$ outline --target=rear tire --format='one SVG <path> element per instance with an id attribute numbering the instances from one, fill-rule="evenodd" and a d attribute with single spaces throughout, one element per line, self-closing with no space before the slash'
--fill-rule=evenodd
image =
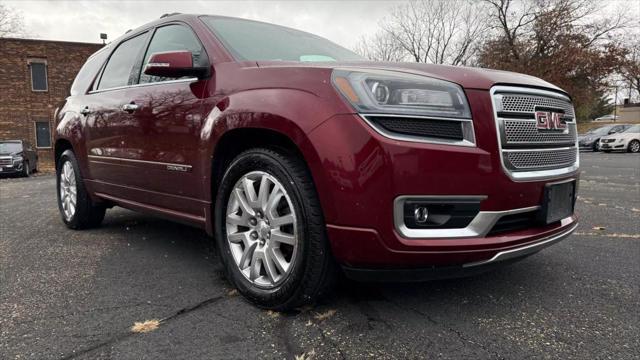
<path id="1" fill-rule="evenodd" d="M 228 278 L 245 297 L 260 307 L 280 311 L 289 310 L 314 301 L 331 289 L 337 273 L 337 267 L 331 254 L 322 211 L 314 185 L 305 163 L 295 155 L 279 150 L 256 148 L 245 151 L 237 156 L 227 168 L 218 189 L 214 212 L 217 244 Z M 284 225 L 278 225 L 285 216 L 291 219 Z M 281 241 L 283 235 L 287 237 L 286 241 Z M 271 204 L 272 197 L 277 199 Z"/>
<path id="2" fill-rule="evenodd" d="M 104 218 L 106 210 L 105 206 L 101 204 L 95 204 L 91 199 L 85 187 L 80 172 L 78 163 L 74 153 L 70 150 L 66 150 L 61 155 L 56 167 L 57 191 L 58 205 L 63 222 L 71 229 L 85 229 L 99 226 Z"/>
<path id="3" fill-rule="evenodd" d="M 640 141 L 636 140 L 632 140 L 629 144 L 628 147 L 628 151 L 632 153 L 636 153 L 640 152 Z"/>

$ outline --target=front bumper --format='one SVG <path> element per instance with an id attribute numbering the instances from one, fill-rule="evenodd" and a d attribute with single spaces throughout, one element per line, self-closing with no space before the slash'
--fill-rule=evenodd
<path id="1" fill-rule="evenodd" d="M 544 241 L 558 235 L 558 240 L 572 232 L 578 219 L 573 215 L 555 223 L 493 234 L 482 232 L 457 235 L 445 234 L 441 237 L 408 237 L 400 233 L 394 222 L 394 200 L 403 196 L 483 197 L 479 211 L 486 213 L 496 213 L 541 206 L 545 184 L 562 180 L 578 180 L 577 172 L 550 180 L 514 181 L 503 171 L 495 129 L 488 91 L 466 90 L 473 113 L 477 147 L 469 147 L 401 141 L 387 138 L 378 133 L 355 114 L 336 115 L 326 121 L 309 134 L 309 139 L 318 156 L 318 163 L 310 163 L 324 212 L 333 254 L 346 269 L 374 269 L 397 270 L 451 267 L 463 267 L 467 264 L 481 263 L 499 257 L 490 264 L 501 264 L 505 256 L 500 254 L 539 243 L 552 244 Z"/>
<path id="2" fill-rule="evenodd" d="M 626 150 L 627 146 L 625 143 L 618 142 L 610 143 L 604 143 L 600 142 L 600 149 L 604 151 L 605 150 L 615 151 L 616 150 Z"/>
<path id="3" fill-rule="evenodd" d="M 19 167 L 12 166 L 0 165 L 0 175 L 6 175 L 17 174 L 22 172 L 22 168 L 21 166 Z"/>

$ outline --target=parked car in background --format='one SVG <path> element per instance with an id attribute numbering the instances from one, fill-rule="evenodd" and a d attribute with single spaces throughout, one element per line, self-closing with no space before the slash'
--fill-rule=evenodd
<path id="1" fill-rule="evenodd" d="M 20 140 L 2 140 L 0 143 L 0 175 L 19 174 L 24 176 L 28 176 L 33 172 L 37 171 L 38 167 L 38 155 L 31 143 Z"/>
<path id="2" fill-rule="evenodd" d="M 615 121 L 619 118 L 618 117 L 617 115 L 609 114 L 610 115 L 605 115 L 597 118 L 592 121 L 596 122 L 606 122 Z"/>
<path id="3" fill-rule="evenodd" d="M 197 226 L 215 238 L 228 278 L 244 296 L 262 307 L 281 310 L 299 307 L 326 292 L 339 271 L 356 280 L 414 281 L 475 274 L 522 259 L 569 236 L 578 225 L 574 209 L 579 171 L 575 113 L 570 96 L 555 85 L 531 76 L 501 71 L 427 64 L 369 62 L 354 53 L 318 36 L 281 26 L 235 18 L 178 14 L 167 16 L 126 33 L 89 58 L 71 87 L 71 94 L 56 114 L 55 151 L 58 203 L 62 221 L 72 230 L 100 225 L 109 206 L 121 206 Z"/>
<path id="4" fill-rule="evenodd" d="M 584 134 L 578 136 L 578 141 L 580 150 L 587 150 L 600 151 L 600 144 L 599 142 L 602 137 L 623 131 L 630 127 L 630 124 L 619 124 L 615 125 L 608 125 L 591 129 Z"/>
<path id="5" fill-rule="evenodd" d="M 640 150 L 640 123 L 635 125 L 631 126 L 622 132 L 602 137 L 600 140 L 600 149 L 605 152 L 616 151 L 626 151 L 634 153 L 638 153 Z"/>

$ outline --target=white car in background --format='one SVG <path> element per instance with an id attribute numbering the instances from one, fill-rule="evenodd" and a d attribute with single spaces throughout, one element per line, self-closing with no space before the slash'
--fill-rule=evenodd
<path id="1" fill-rule="evenodd" d="M 611 114 L 609 115 L 605 115 L 597 118 L 592 121 L 596 122 L 606 122 L 615 121 L 619 118 L 617 117 L 619 116 Z"/>
<path id="2" fill-rule="evenodd" d="M 600 140 L 600 150 L 605 152 L 616 151 L 627 151 L 635 153 L 640 152 L 640 124 L 636 124 L 621 132 L 603 137 Z"/>

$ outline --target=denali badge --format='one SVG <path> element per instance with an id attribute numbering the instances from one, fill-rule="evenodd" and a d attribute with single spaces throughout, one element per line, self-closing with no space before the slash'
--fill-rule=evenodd
<path id="1" fill-rule="evenodd" d="M 557 112 L 539 111 L 535 112 L 537 130 L 563 130 L 567 128 L 566 123 L 561 120 L 563 114 Z"/>
<path id="2" fill-rule="evenodd" d="M 186 172 L 190 169 L 189 168 L 188 166 L 180 165 L 168 165 L 166 166 L 167 170 L 172 171 Z"/>

